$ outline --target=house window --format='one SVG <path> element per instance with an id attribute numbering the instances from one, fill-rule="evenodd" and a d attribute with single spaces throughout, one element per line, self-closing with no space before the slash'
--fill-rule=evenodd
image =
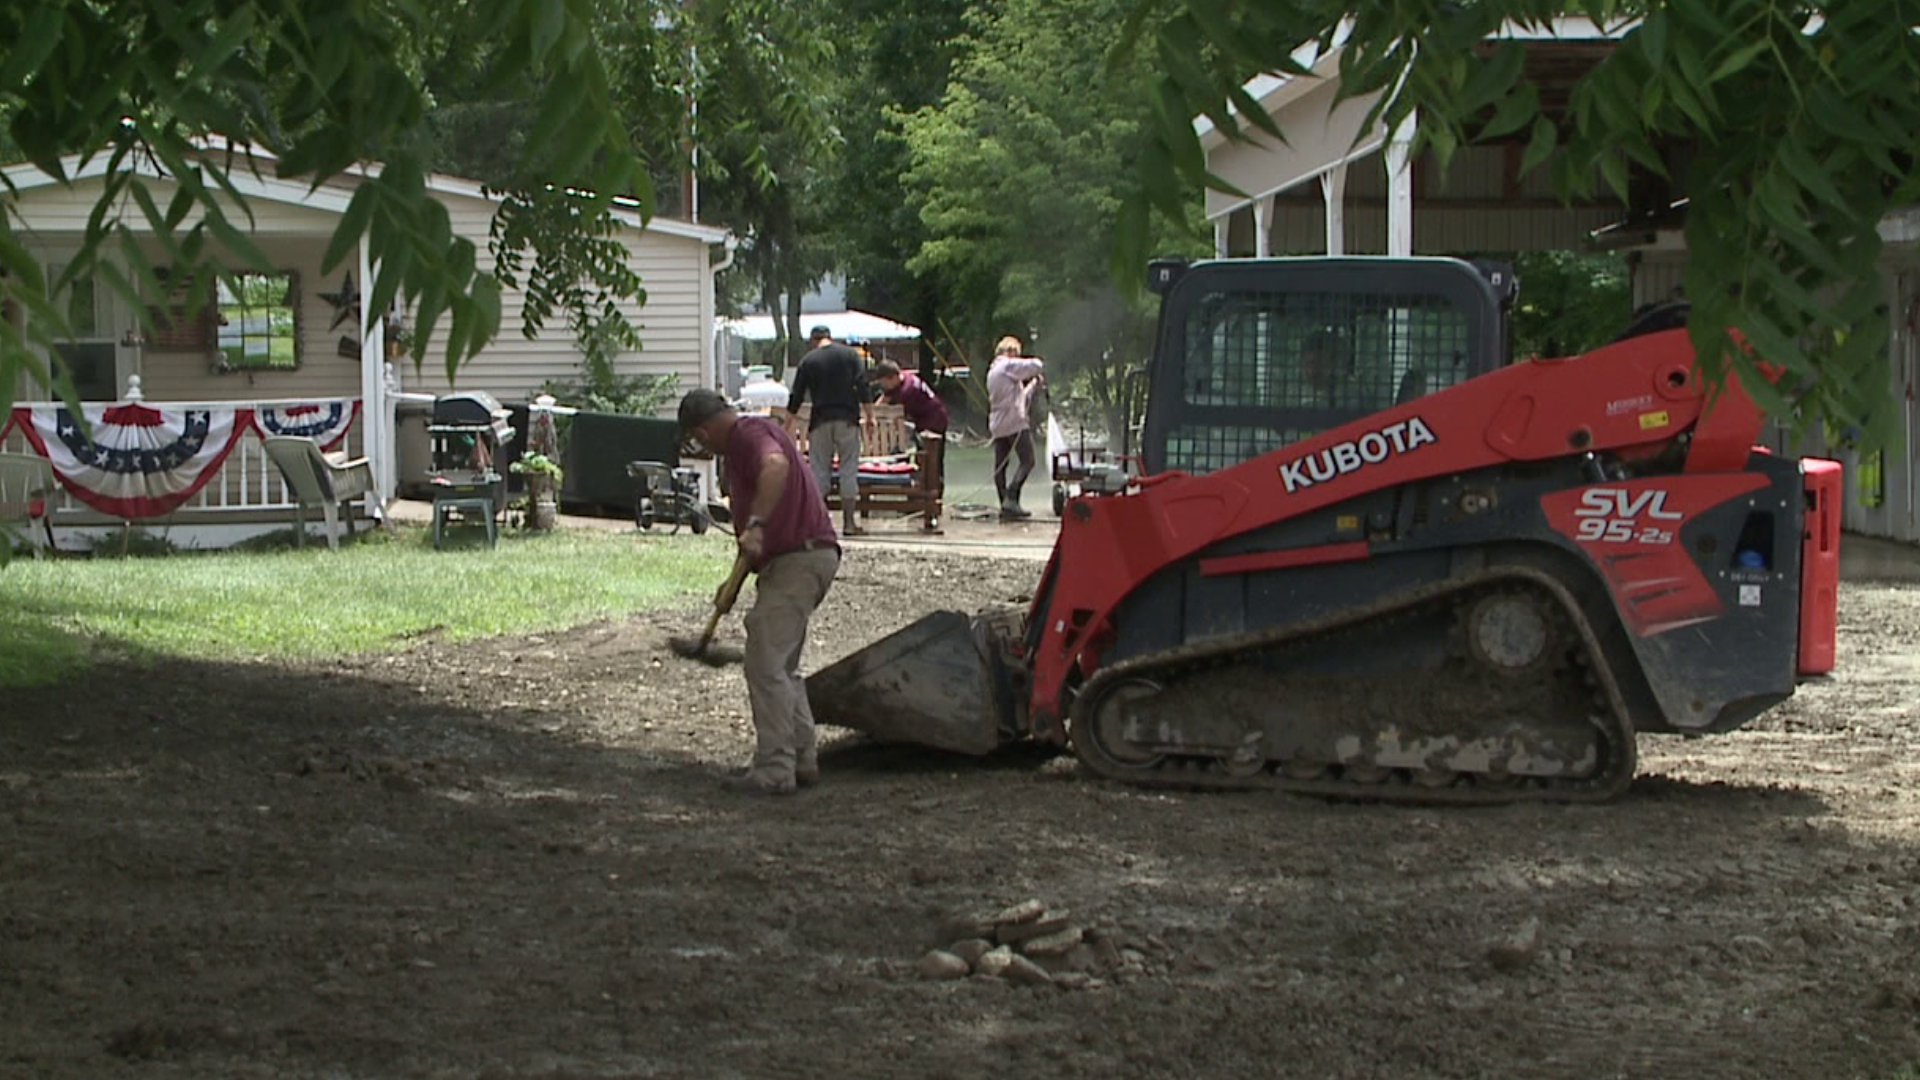
<path id="1" fill-rule="evenodd" d="M 223 366 L 231 370 L 291 370 L 299 365 L 299 330 L 297 314 L 297 277 L 292 271 L 272 273 L 241 272 L 221 279 L 217 288 L 217 344 Z"/>
<path id="2" fill-rule="evenodd" d="M 68 326 L 75 338 L 91 338 L 101 336 L 101 328 L 104 322 L 99 313 L 99 300 L 95 278 L 91 273 L 79 275 L 71 284 L 66 299 Z"/>
<path id="3" fill-rule="evenodd" d="M 112 336 L 108 326 L 110 321 L 102 307 L 106 297 L 98 286 L 93 272 L 77 274 L 54 299 L 54 306 L 64 308 L 71 339 L 78 341 Z M 66 264 L 51 263 L 46 266 L 48 287 L 52 288 L 67 269 Z"/>

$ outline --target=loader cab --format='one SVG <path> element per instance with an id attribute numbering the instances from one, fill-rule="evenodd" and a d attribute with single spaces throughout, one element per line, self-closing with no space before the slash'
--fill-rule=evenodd
<path id="1" fill-rule="evenodd" d="M 1163 297 L 1155 353 L 1149 368 L 1146 416 L 1140 450 L 1146 472 L 1182 470 L 1196 475 L 1222 469 L 1326 430 L 1494 370 L 1506 362 L 1503 297 L 1495 292 L 1496 275 L 1456 259 L 1354 257 L 1211 260 L 1192 264 L 1160 259 L 1149 266 L 1149 284 Z"/>

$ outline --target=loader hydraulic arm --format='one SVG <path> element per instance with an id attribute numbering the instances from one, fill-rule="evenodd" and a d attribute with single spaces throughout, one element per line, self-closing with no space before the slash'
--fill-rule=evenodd
<path id="1" fill-rule="evenodd" d="M 1731 376 L 1708 409 L 1686 330 L 1674 330 L 1625 340 L 1575 358 L 1520 363 L 1361 419 L 1205 476 L 1149 477 L 1123 497 L 1079 498 L 1068 505 L 1048 574 L 1031 615 L 1029 724 L 1035 737 L 1065 742 L 1065 715 L 1072 687 L 1099 666 L 1117 605 L 1151 575 L 1222 541 L 1378 490 L 1506 463 L 1605 453 L 1659 453 L 1685 437 L 1687 472 L 1733 471 L 1742 467 L 1759 432 L 1762 416 L 1753 400 Z M 1236 556 L 1241 570 L 1367 559 L 1368 542 L 1362 541 Z"/>

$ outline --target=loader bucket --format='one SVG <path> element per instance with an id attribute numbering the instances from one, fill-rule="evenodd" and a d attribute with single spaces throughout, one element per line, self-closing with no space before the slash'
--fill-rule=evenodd
<path id="1" fill-rule="evenodd" d="M 859 730 L 883 742 L 910 743 L 975 755 L 987 754 L 1003 742 L 1002 726 L 1012 696 L 1002 665 L 994 661 L 996 624 L 989 619 L 971 618 L 959 612 L 937 611 L 811 675 L 807 680 L 808 697 L 816 722 Z"/>

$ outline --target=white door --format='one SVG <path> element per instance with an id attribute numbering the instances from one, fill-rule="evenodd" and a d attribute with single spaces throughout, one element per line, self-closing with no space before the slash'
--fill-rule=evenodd
<path id="1" fill-rule="evenodd" d="M 139 359 L 132 331 L 138 331 L 134 320 L 117 294 L 94 274 L 80 276 L 57 299 L 66 313 L 71 336 L 55 346 L 75 383 L 78 397 L 84 401 L 115 401 L 123 396 L 129 376 L 136 373 Z M 65 268 L 64 260 L 56 259 L 46 265 L 49 282 L 55 281 Z"/>

